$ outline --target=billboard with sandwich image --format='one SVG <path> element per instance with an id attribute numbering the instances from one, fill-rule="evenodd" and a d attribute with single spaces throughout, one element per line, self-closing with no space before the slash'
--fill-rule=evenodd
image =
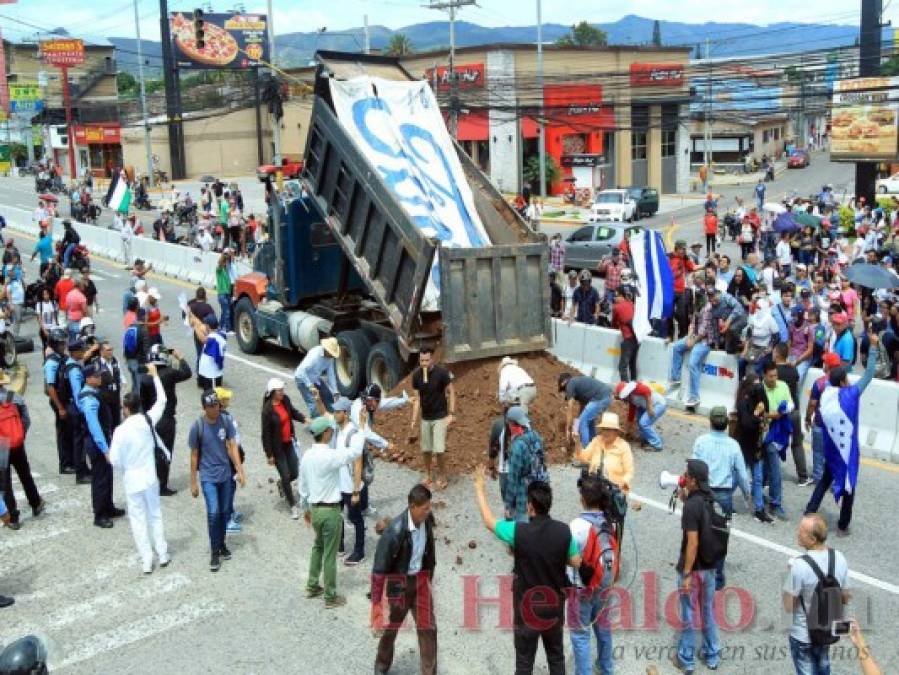
<path id="1" fill-rule="evenodd" d="M 897 145 L 897 118 L 899 114 L 899 77 L 869 77 L 835 82 L 831 122 L 831 159 L 855 161 L 896 159 L 899 152 Z"/>

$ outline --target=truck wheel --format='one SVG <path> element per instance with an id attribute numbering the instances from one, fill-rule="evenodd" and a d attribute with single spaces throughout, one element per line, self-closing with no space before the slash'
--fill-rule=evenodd
<path id="1" fill-rule="evenodd" d="M 378 384 L 384 394 L 392 390 L 401 380 L 405 374 L 406 369 L 395 345 L 391 342 L 380 342 L 371 349 L 367 362 L 367 377 L 368 383 Z"/>
<path id="2" fill-rule="evenodd" d="M 338 333 L 337 338 L 341 351 L 340 356 L 337 360 L 336 369 L 338 392 L 343 396 L 354 399 L 365 385 L 366 365 L 371 345 L 367 335 L 360 330 L 351 330 Z"/>
<path id="3" fill-rule="evenodd" d="M 241 350 L 245 353 L 254 354 L 258 352 L 260 348 L 260 338 L 258 329 L 255 322 L 255 308 L 249 298 L 243 297 L 237 303 L 235 309 L 235 322 L 237 342 Z"/>

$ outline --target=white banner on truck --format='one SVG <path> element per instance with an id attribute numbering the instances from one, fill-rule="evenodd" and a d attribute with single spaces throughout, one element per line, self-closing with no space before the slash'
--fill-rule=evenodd
<path id="1" fill-rule="evenodd" d="M 425 81 L 402 82 L 364 76 L 345 81 L 331 80 L 331 93 L 338 119 L 400 202 L 407 213 L 424 235 L 440 240 L 442 245 L 462 248 L 486 246 L 491 242 L 476 211 L 472 194 L 432 90 Z M 436 258 L 421 306 L 422 311 L 439 311 L 439 270 Z"/>

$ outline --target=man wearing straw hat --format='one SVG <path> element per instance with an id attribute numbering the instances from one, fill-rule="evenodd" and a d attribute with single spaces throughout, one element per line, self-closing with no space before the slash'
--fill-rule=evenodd
<path id="1" fill-rule="evenodd" d="M 328 412 L 332 412 L 334 399 L 337 395 L 336 360 L 340 355 L 340 347 L 336 338 L 329 337 L 321 340 L 320 345 L 314 347 L 308 351 L 296 369 L 294 376 L 296 384 L 311 416 L 315 414 L 317 409 L 315 390 Z"/>

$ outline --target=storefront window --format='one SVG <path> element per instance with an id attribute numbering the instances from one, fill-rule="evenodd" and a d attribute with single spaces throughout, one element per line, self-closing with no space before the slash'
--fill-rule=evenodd
<path id="1" fill-rule="evenodd" d="M 661 135 L 662 143 L 662 157 L 672 157 L 676 155 L 676 130 L 663 130 Z"/>
<path id="2" fill-rule="evenodd" d="M 642 131 L 638 132 L 632 132 L 632 160 L 643 160 L 647 159 L 647 150 L 646 146 L 647 142 L 647 133 Z"/>

